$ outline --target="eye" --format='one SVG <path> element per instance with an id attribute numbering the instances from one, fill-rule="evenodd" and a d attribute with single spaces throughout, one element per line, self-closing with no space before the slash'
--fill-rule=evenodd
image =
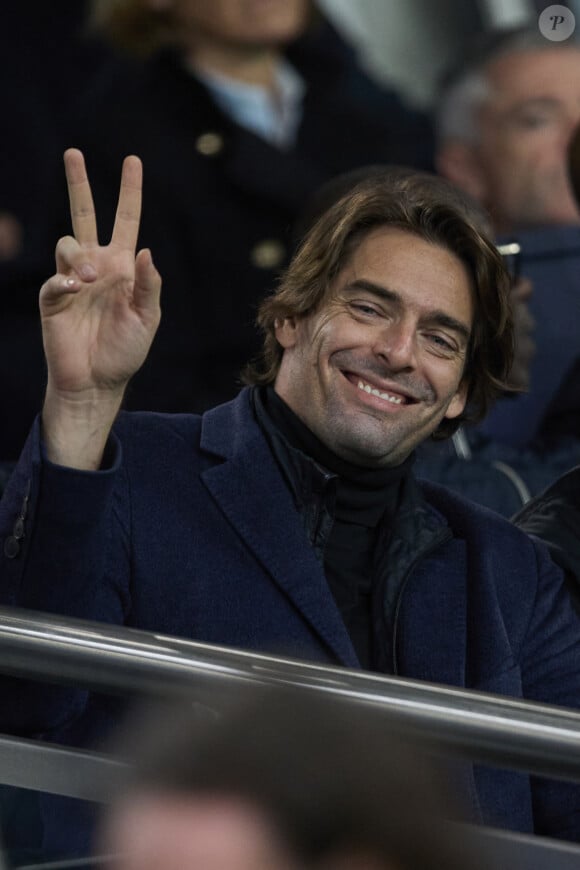
<path id="1" fill-rule="evenodd" d="M 457 352 L 457 349 L 454 343 L 450 340 L 439 334 L 434 334 L 430 333 L 425 336 L 432 346 L 439 351 L 449 354 L 453 354 Z"/>
<path id="2" fill-rule="evenodd" d="M 352 302 L 350 307 L 357 312 L 366 316 L 370 317 L 379 315 L 379 311 L 374 307 L 372 305 L 360 302 Z"/>
<path id="3" fill-rule="evenodd" d="M 514 119 L 519 126 L 529 130 L 539 129 L 553 123 L 556 119 L 555 113 L 547 111 L 529 111 L 519 115 Z"/>
<path id="4" fill-rule="evenodd" d="M 536 129 L 546 125 L 549 123 L 551 119 L 544 116 L 528 116 L 521 119 L 521 125 L 529 129 Z"/>

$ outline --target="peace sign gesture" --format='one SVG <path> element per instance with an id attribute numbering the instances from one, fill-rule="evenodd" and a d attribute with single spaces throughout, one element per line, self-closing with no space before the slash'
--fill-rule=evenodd
<path id="1" fill-rule="evenodd" d="M 136 157 L 127 157 L 123 164 L 117 212 L 110 244 L 102 246 L 98 243 L 96 219 L 90 186 L 81 152 L 70 148 L 64 156 L 74 236 L 60 238 L 56 248 L 56 274 L 43 285 L 39 294 L 44 346 L 48 368 L 48 384 L 43 416 L 44 434 L 51 459 L 86 468 L 83 455 L 73 464 L 67 446 L 80 440 L 81 449 L 90 431 L 100 430 L 105 441 L 120 404 L 127 382 L 145 360 L 160 319 L 159 301 L 161 282 L 148 250 L 142 250 L 135 256 L 141 208 L 142 176 L 141 161 Z"/>

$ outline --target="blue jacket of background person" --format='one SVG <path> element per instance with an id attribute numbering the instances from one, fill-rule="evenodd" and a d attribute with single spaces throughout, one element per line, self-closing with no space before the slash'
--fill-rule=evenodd
<path id="1" fill-rule="evenodd" d="M 252 410 L 250 389 L 233 401 L 199 416 L 122 413 L 116 423 L 104 471 L 84 472 L 60 468 L 42 459 L 37 422 L 0 503 L 1 603 L 139 628 L 219 644 L 356 668 L 359 663 L 319 562 L 307 539 L 299 513 Z M 393 674 L 572 707 L 580 700 L 580 624 L 563 586 L 563 575 L 543 547 L 502 518 L 433 485 L 414 482 L 398 513 L 389 542 L 390 572 L 399 594 L 384 618 L 391 624 Z M 580 787 L 529 777 L 525 774 L 466 765 L 461 774 L 462 790 L 474 818 L 497 826 L 580 839 Z M 84 746 L 95 744 L 118 714 L 111 699 L 67 688 L 43 687 L 3 678 L 0 729 Z M 74 846 L 81 849 L 82 825 L 72 824 L 70 806 L 60 819 L 54 812 L 55 799 L 46 800 L 46 840 L 53 852 Z M 23 534 L 7 547 L 26 499 Z"/>
<path id="2" fill-rule="evenodd" d="M 556 437 L 538 441 L 527 446 L 517 447 L 486 437 L 477 427 L 464 426 L 459 428 L 452 438 L 439 441 L 428 439 L 417 449 L 414 469 L 417 476 L 449 488 L 460 495 L 510 518 L 533 498 L 580 461 L 580 438 L 561 435 Z"/>
<path id="3" fill-rule="evenodd" d="M 580 436 L 580 394 L 577 377 L 571 377 L 580 359 L 580 228 L 576 226 L 531 229 L 515 233 L 515 240 L 521 245 L 521 273 L 532 280 L 533 291 L 528 304 L 535 321 L 534 337 L 536 352 L 531 364 L 529 393 L 498 400 L 481 425 L 481 432 L 491 438 L 517 447 L 531 443 L 539 436 L 546 438 L 562 435 Z M 565 431 L 559 418 L 565 412 L 568 427 Z"/>

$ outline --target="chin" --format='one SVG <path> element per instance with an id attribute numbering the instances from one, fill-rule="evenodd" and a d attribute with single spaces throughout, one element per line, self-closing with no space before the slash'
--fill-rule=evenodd
<path id="1" fill-rule="evenodd" d="M 353 464 L 363 467 L 376 467 L 400 463 L 402 458 L 389 456 L 389 445 L 385 443 L 385 437 L 379 438 L 375 435 L 364 436 L 360 434 L 346 433 L 335 433 L 332 442 L 326 441 L 327 446 L 338 456 Z"/>

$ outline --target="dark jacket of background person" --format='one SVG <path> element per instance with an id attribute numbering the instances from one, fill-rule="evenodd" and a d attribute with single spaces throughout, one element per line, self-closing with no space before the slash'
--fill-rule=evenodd
<path id="1" fill-rule="evenodd" d="M 237 394 L 239 371 L 259 346 L 254 321 L 258 302 L 274 287 L 278 273 L 291 254 L 291 231 L 296 217 L 313 190 L 333 175 L 365 163 L 388 160 L 424 167 L 430 165 L 432 150 L 431 127 L 424 116 L 405 108 L 395 93 L 382 89 L 361 71 L 353 52 L 330 26 L 323 23 L 288 50 L 287 57 L 306 82 L 303 111 L 296 144 L 287 150 L 278 148 L 233 121 L 217 105 L 208 89 L 169 51 L 139 65 L 118 60 L 105 67 L 84 97 L 70 144 L 83 148 L 93 183 L 97 213 L 110 216 L 111 224 L 101 223 L 103 239 L 110 229 L 118 192 L 118 175 L 123 156 L 136 152 L 144 163 L 145 202 L 140 243 L 150 248 L 163 280 L 163 319 L 148 361 L 131 384 L 126 403 L 127 408 L 166 411 L 202 411 Z"/>
<path id="2" fill-rule="evenodd" d="M 17 220 L 21 228 L 21 244 L 12 258 L 0 258 L 0 391 L 2 406 L 0 429 L 0 462 L 17 458 L 27 431 L 42 402 L 46 376 L 38 318 L 38 289 L 54 267 L 54 205 L 62 193 L 62 154 L 69 141 L 67 130 L 76 100 L 110 50 L 96 40 L 85 38 L 82 27 L 88 4 L 83 0 L 53 0 L 49 3 L 4 3 L 0 9 L 0 75 L 4 83 L 0 121 L 0 212 L 7 212 Z"/>
<path id="3" fill-rule="evenodd" d="M 526 532 L 540 538 L 549 546 L 552 557 L 564 570 L 569 580 L 569 587 L 576 607 L 580 612 L 580 465 L 565 474 L 534 499 L 513 518 L 515 523 Z"/>
<path id="4" fill-rule="evenodd" d="M 358 659 L 298 510 L 244 391 L 234 402 L 214 409 L 203 416 L 120 415 L 112 442 L 108 470 L 92 473 L 63 469 L 41 460 L 39 430 L 36 425 L 2 501 L 0 532 L 4 547 L 1 565 L 1 603 L 118 624 L 247 649 L 358 668 Z M 567 706 L 577 706 L 580 695 L 580 626 L 564 590 L 562 574 L 543 549 L 503 519 L 433 485 L 416 486 L 412 476 L 383 555 L 389 568 L 384 600 L 385 672 Z M 492 825 L 580 839 L 580 793 L 576 786 L 548 783 L 520 773 L 466 767 L 459 781 L 475 818 Z M 92 745 L 115 719 L 113 702 L 84 692 L 4 681 L 1 729 L 81 745 Z M 83 825 L 72 823 L 69 808 L 57 822 L 52 798 L 45 846 L 82 848 Z M 22 530 L 16 527 L 30 483 Z"/>
<path id="5" fill-rule="evenodd" d="M 521 247 L 521 273 L 532 280 L 534 290 L 528 304 L 535 321 L 534 338 L 537 350 L 531 364 L 529 392 L 518 396 L 498 400 L 480 427 L 484 434 L 501 442 L 517 447 L 528 445 L 538 436 L 548 437 L 564 435 L 580 437 L 580 429 L 564 428 L 559 418 L 565 407 L 569 423 L 580 418 L 580 397 L 576 383 L 567 380 L 571 369 L 580 358 L 580 229 L 576 227 L 555 227 L 519 231 L 515 237 Z"/>
<path id="6" fill-rule="evenodd" d="M 536 441 L 532 446 L 517 448 L 491 439 L 471 427 L 462 427 L 451 439 L 444 441 L 428 441 L 418 448 L 414 469 L 417 476 L 448 487 L 462 496 L 499 513 L 506 517 L 510 517 L 528 503 L 532 497 L 541 492 L 557 478 L 565 473 L 580 460 L 580 439 L 564 436 L 544 442 Z"/>
<path id="7" fill-rule="evenodd" d="M 463 445 L 458 442 L 458 436 L 446 443 L 426 443 L 418 452 L 417 474 L 450 487 L 465 496 L 509 517 L 580 461 L 580 230 L 576 227 L 547 227 L 519 232 L 515 236 L 521 247 L 521 273 L 532 281 L 533 291 L 526 302 L 534 321 L 533 337 L 535 352 L 529 364 L 529 386 L 524 391 L 498 398 L 480 426 L 463 428 Z"/>
<path id="8" fill-rule="evenodd" d="M 6 85 L 3 90 L 0 123 L 0 212 L 9 212 L 19 223 L 22 231 L 21 244 L 12 258 L 0 256 L 0 288 L 12 279 L 29 277 L 36 281 L 36 268 L 44 280 L 47 261 L 51 263 L 55 241 L 46 206 L 55 202 L 62 185 L 62 154 L 67 142 L 64 132 L 69 124 L 74 102 L 110 50 L 97 40 L 85 37 L 84 28 L 88 0 L 52 0 L 51 4 L 5 3 L 0 10 L 0 73 Z M 3 291 L 0 303 L 0 320 L 10 309 L 11 299 Z M 35 307 L 38 285 L 37 281 L 32 301 Z"/>

